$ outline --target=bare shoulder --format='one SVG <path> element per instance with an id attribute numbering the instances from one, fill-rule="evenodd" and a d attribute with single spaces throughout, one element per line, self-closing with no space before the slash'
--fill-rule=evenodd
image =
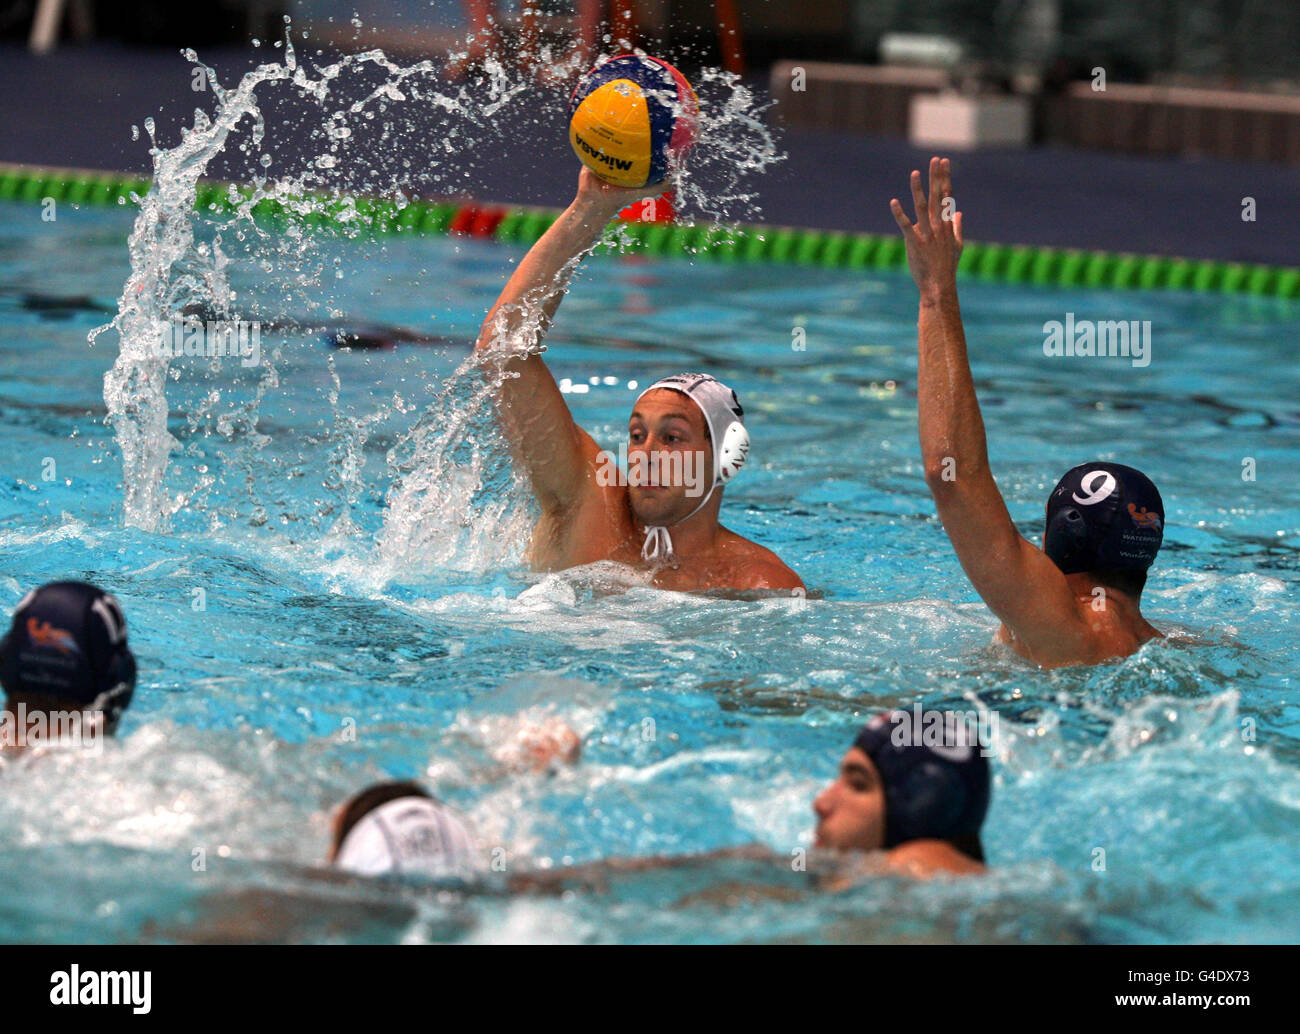
<path id="1" fill-rule="evenodd" d="M 724 528 L 728 537 L 727 544 L 728 561 L 737 569 L 743 569 L 744 576 L 736 587 L 748 589 L 801 589 L 805 587 L 801 578 L 772 551 Z"/>
<path id="2" fill-rule="evenodd" d="M 1081 655 L 1079 659 L 1092 664 L 1129 656 L 1138 651 L 1150 638 L 1163 637 L 1157 629 L 1145 620 L 1135 604 L 1106 606 L 1106 596 L 1091 595 L 1077 599 L 1078 616 L 1087 633 L 1086 647 L 1078 651 Z"/>
<path id="3" fill-rule="evenodd" d="M 959 851 L 944 841 L 929 839 L 907 841 L 889 851 L 887 864 L 890 869 L 905 875 L 923 879 L 938 875 L 969 875 L 986 871 L 985 866 Z"/>

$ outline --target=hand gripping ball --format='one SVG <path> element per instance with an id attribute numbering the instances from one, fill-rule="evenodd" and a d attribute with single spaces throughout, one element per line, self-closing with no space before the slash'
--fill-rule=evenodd
<path id="1" fill-rule="evenodd" d="M 578 83 L 570 103 L 570 143 L 580 160 L 606 181 L 619 186 L 637 188 L 662 181 L 693 145 L 698 119 L 698 100 L 688 81 L 670 64 L 648 56 L 624 55 L 612 58 L 592 70 Z"/>

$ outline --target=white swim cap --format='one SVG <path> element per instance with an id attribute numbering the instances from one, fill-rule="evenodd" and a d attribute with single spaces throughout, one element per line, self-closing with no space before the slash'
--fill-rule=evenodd
<path id="1" fill-rule="evenodd" d="M 691 513 L 673 524 L 688 520 L 705 505 L 715 489 L 728 483 L 739 471 L 747 459 L 750 442 L 743 420 L 744 412 L 735 391 L 710 375 L 697 373 L 683 373 L 664 378 L 654 383 L 642 392 L 637 401 L 650 391 L 665 389 L 681 393 L 695 402 L 703 414 L 713 446 L 714 476 L 708 491 Z M 641 556 L 647 560 L 663 559 L 673 553 L 671 538 L 665 526 L 648 526 Z"/>
<path id="2" fill-rule="evenodd" d="M 638 396 L 638 401 L 651 391 L 665 389 L 678 392 L 693 400 L 703 413 L 713 445 L 714 459 L 714 486 L 725 484 L 738 473 L 748 455 L 749 441 L 743 422 L 744 412 L 735 391 L 710 375 L 694 373 L 683 373 L 661 379 L 650 386 Z"/>
<path id="3" fill-rule="evenodd" d="M 396 875 L 416 875 L 428 878 L 471 878 L 480 868 L 472 837 L 463 822 L 450 808 L 428 797 L 404 796 L 386 803 L 366 813 L 346 834 L 336 854 L 335 865 L 339 868 L 363 876 Z"/>

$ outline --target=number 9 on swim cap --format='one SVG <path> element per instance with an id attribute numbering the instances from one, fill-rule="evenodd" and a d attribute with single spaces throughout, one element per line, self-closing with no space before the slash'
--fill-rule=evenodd
<path id="1" fill-rule="evenodd" d="M 673 66 L 650 56 L 624 55 L 607 60 L 582 78 L 570 101 L 569 139 L 575 153 L 588 168 L 610 184 L 635 188 L 662 181 L 693 145 L 698 117 L 698 101 L 689 83 Z"/>

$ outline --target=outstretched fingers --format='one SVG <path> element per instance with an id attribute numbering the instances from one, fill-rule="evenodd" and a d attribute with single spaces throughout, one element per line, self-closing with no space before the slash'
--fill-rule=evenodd
<path id="1" fill-rule="evenodd" d="M 905 238 L 910 240 L 916 237 L 915 230 L 911 222 L 908 218 L 899 200 L 895 198 L 890 200 L 890 209 Z"/>
<path id="2" fill-rule="evenodd" d="M 950 159 L 946 159 L 938 160 L 939 168 L 939 182 L 942 195 L 946 197 L 952 195 L 952 187 L 951 166 Z"/>
<path id="3" fill-rule="evenodd" d="M 950 231 L 944 224 L 949 222 L 958 250 L 963 246 L 960 212 L 953 211 L 951 168 L 950 160 L 933 157 L 929 164 L 929 198 L 922 188 L 921 173 L 917 170 L 912 170 L 909 183 L 915 208 L 916 218 L 915 225 L 910 221 L 898 199 L 891 199 L 890 210 L 907 240 L 927 240 Z"/>
<path id="4" fill-rule="evenodd" d="M 932 156 L 929 166 L 929 199 L 930 203 L 929 214 L 931 229 L 936 233 L 943 232 L 944 212 L 944 201 L 950 192 L 950 182 L 945 176 L 947 161 Z"/>
<path id="5" fill-rule="evenodd" d="M 920 171 L 913 170 L 910 177 L 910 186 L 913 198 L 916 216 L 917 230 L 924 230 L 930 227 L 930 219 L 926 197 L 922 189 Z"/>

